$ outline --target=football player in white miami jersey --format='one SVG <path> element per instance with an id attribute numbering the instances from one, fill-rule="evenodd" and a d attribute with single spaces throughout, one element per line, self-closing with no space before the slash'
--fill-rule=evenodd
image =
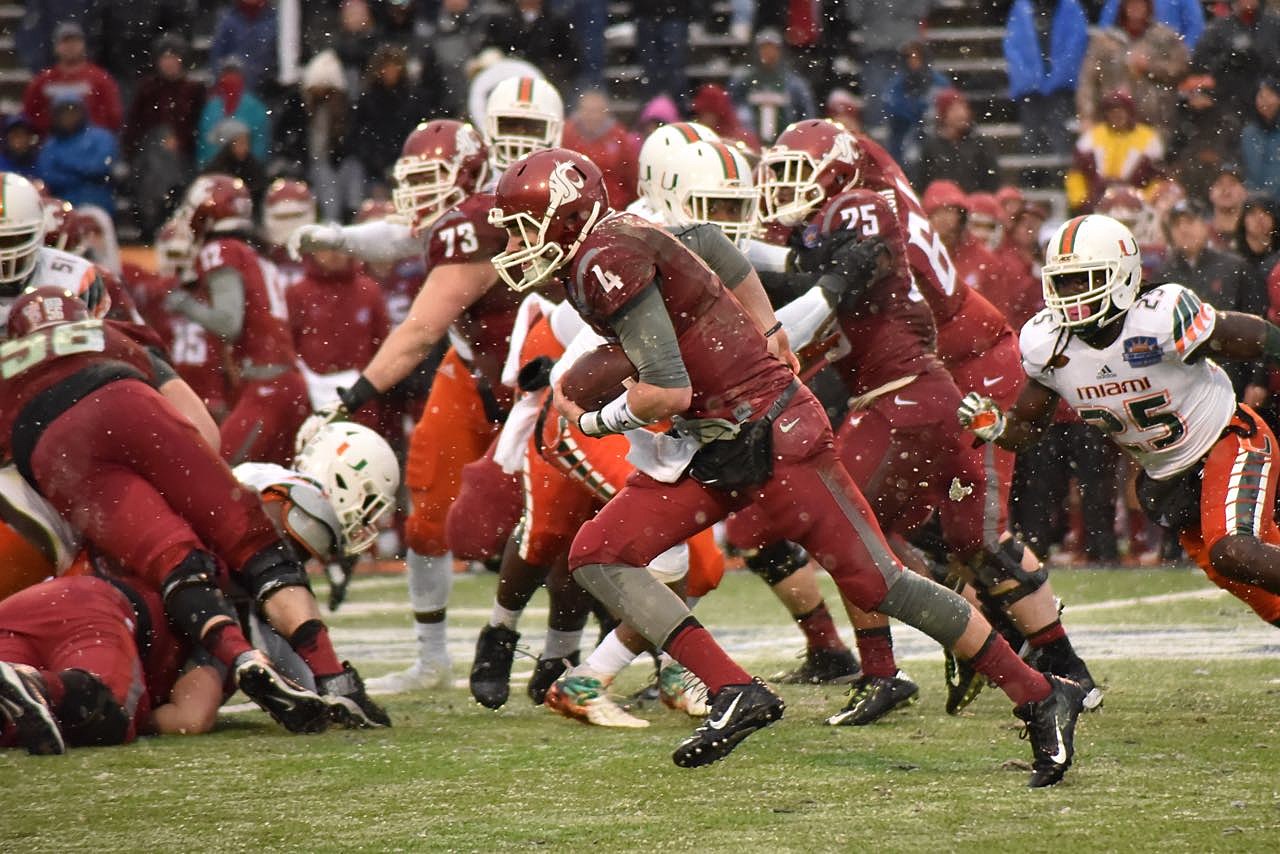
<path id="1" fill-rule="evenodd" d="M 1016 451 L 1033 445 L 1061 398 L 1084 420 L 1105 432 L 1143 468 L 1137 491 L 1145 510 L 1163 526 L 1179 532 L 1182 544 L 1212 580 L 1246 602 L 1266 621 L 1280 626 L 1280 530 L 1274 520 L 1276 437 L 1250 407 L 1236 401 L 1230 380 L 1213 359 L 1280 361 L 1280 328 L 1250 314 L 1217 311 L 1187 288 L 1174 283 L 1143 286 L 1138 241 L 1125 225 L 1103 214 L 1072 218 L 1058 229 L 1048 245 L 1042 278 L 1046 307 L 1023 327 L 1019 343 L 1029 383 L 1008 413 L 975 392 L 965 396 L 959 419 L 982 439 Z"/>

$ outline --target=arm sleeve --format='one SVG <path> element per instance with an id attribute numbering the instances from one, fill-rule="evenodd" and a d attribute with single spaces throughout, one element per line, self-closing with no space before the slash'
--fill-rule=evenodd
<path id="1" fill-rule="evenodd" d="M 340 229 L 344 250 L 366 261 L 377 263 L 387 263 L 423 252 L 423 243 L 407 225 L 383 220 L 344 227 Z"/>
<path id="2" fill-rule="evenodd" d="M 752 267 L 748 259 L 716 226 L 706 223 L 702 223 L 689 227 L 675 230 L 675 235 L 707 264 L 727 288 L 733 289 L 738 285 L 751 273 Z"/>
<path id="3" fill-rule="evenodd" d="M 245 308 L 245 293 L 243 280 L 238 272 L 229 267 L 222 267 L 208 274 L 210 304 L 205 304 L 186 291 L 175 291 L 167 301 L 168 307 L 178 311 L 224 340 L 235 340 L 242 333 Z"/>
<path id="4" fill-rule="evenodd" d="M 636 367 L 640 382 L 664 388 L 685 388 L 692 385 L 680 352 L 674 328 L 656 284 L 652 284 L 613 317 L 610 323 L 626 355 Z"/>
<path id="5" fill-rule="evenodd" d="M 785 272 L 788 268 L 788 259 L 791 251 L 789 247 L 770 244 L 759 240 L 752 239 L 747 241 L 746 256 L 750 263 L 760 272 Z"/>

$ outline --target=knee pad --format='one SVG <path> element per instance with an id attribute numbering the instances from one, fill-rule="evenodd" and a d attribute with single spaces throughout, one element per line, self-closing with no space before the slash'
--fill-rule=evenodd
<path id="1" fill-rule="evenodd" d="M 744 563 L 747 569 L 761 578 L 770 586 L 775 586 L 788 578 L 807 564 L 808 558 L 804 550 L 799 546 L 786 540 L 782 540 L 749 552 L 744 556 Z"/>
<path id="2" fill-rule="evenodd" d="M 1026 550 L 1025 544 L 1016 539 L 1007 539 L 993 551 L 986 551 L 974 571 L 980 589 L 1001 609 L 1005 609 L 1042 587 L 1048 581 L 1048 572 L 1043 563 L 1039 561 L 1035 570 L 1029 572 L 1022 567 L 1022 560 Z"/>
<path id="3" fill-rule="evenodd" d="M 958 594 L 909 571 L 904 571 L 899 574 L 875 610 L 887 616 L 894 617 L 920 630 L 947 648 L 951 648 L 963 633 L 969 622 L 971 611 L 969 604 Z"/>
<path id="4" fill-rule="evenodd" d="M 225 616 L 235 620 L 235 613 L 215 583 L 217 567 L 213 556 L 206 552 L 193 551 L 168 575 L 162 585 L 161 592 L 166 613 L 177 628 L 192 640 L 198 640 L 204 626 L 214 617 Z"/>
<path id="5" fill-rule="evenodd" d="M 65 695 L 54 711 L 66 742 L 73 746 L 118 745 L 128 740 L 130 732 L 130 717 L 103 682 L 84 670 L 72 669 L 59 673 L 66 690 Z"/>
<path id="6" fill-rule="evenodd" d="M 261 550 L 248 559 L 238 572 L 242 584 L 260 606 L 278 591 L 287 587 L 298 586 L 310 589 L 310 583 L 302 564 L 289 546 L 282 540 Z"/>

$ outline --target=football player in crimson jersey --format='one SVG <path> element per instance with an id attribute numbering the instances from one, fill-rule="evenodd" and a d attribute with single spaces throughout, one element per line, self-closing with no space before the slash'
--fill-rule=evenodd
<path id="1" fill-rule="evenodd" d="M 1017 393 L 1016 340 L 999 311 L 958 277 L 945 245 L 932 228 L 919 201 L 896 162 L 873 141 L 825 120 L 810 120 L 790 126 L 763 157 L 759 171 L 764 221 L 809 226 L 792 237 L 813 245 L 819 235 L 855 229 L 859 208 L 832 205 L 841 191 L 857 187 L 881 194 L 898 221 L 910 275 L 909 301 L 930 308 L 937 326 L 936 353 L 962 392 L 980 387 L 1004 400 Z M 946 501 L 947 544 L 997 610 L 1013 609 L 1019 626 L 1041 650 L 1041 665 L 1056 673 L 1087 678 L 1087 672 L 1065 636 L 1041 561 L 1005 530 L 1013 455 L 957 448 L 969 461 L 962 472 L 952 472 L 971 493 Z M 851 472 L 859 483 L 890 483 L 874 464 L 868 448 L 883 448 L 887 465 L 904 460 L 891 439 L 897 426 L 933 424 L 944 433 L 952 433 L 942 397 L 927 394 L 922 406 L 898 383 L 917 375 L 906 366 L 882 386 L 865 388 L 881 419 L 881 436 L 868 442 L 876 420 L 857 416 L 863 447 Z M 870 723 L 915 693 L 914 685 L 896 673 L 887 619 L 850 609 L 865 673 L 850 699 L 849 715 L 831 722 Z M 948 710 L 957 711 L 966 695 L 971 700 L 981 682 L 970 672 L 949 686 Z M 813 593 L 815 586 L 806 568 L 789 580 L 784 572 L 773 571 L 793 585 Z M 902 465 L 896 479 L 905 486 L 922 480 Z M 944 458 L 934 460 L 933 477 L 943 476 Z M 778 253 L 753 247 L 757 257 L 772 258 Z M 785 550 L 770 545 L 765 553 L 786 554 Z M 889 405 L 898 398 L 909 401 L 906 406 Z M 927 412 L 930 399 L 943 404 Z M 946 564 L 949 556 L 936 554 L 936 561 Z M 857 372 L 856 358 L 847 358 Z"/>
<path id="2" fill-rule="evenodd" d="M 446 336 L 452 345 L 434 375 L 424 412 L 411 439 L 405 474 L 413 506 L 405 527 L 410 594 L 419 644 L 418 660 L 410 669 L 368 682 L 372 691 L 396 691 L 445 684 L 450 667 L 445 640 L 445 612 L 454 570 L 446 528 L 448 517 L 460 493 L 464 467 L 484 457 L 511 403 L 510 389 L 501 383 L 501 373 L 519 299 L 499 284 L 490 259 L 506 245 L 506 235 L 486 221 L 493 196 L 482 190 L 489 173 L 489 152 L 474 127 L 451 119 L 423 123 L 408 137 L 394 171 L 398 183 L 393 194 L 402 222 L 380 221 L 345 227 L 315 226 L 302 228 L 294 235 L 300 250 L 338 249 L 368 261 L 392 261 L 414 252 L 425 255 L 428 273 L 404 321 L 396 327 L 350 389 L 341 392 L 342 406 L 317 413 L 319 422 L 355 411 L 409 376 Z M 546 144 L 540 132 L 526 141 L 535 148 Z"/>
<path id="3" fill-rule="evenodd" d="M 247 241 L 252 228 L 252 201 L 242 180 L 224 175 L 204 175 L 193 184 L 181 215 L 195 244 L 194 287 L 174 289 L 164 301 L 165 309 L 193 321 L 213 333 L 224 344 L 234 397 L 231 408 L 220 427 L 221 453 L 232 464 L 247 460 L 287 463 L 292 456 L 294 435 L 308 413 L 306 383 L 296 364 L 297 357 L 289 329 L 286 299 L 273 265 L 260 257 Z"/>
<path id="4" fill-rule="evenodd" d="M 269 592 L 305 577 L 305 571 L 272 527 L 257 497 L 244 491 L 215 452 L 155 388 L 159 378 L 154 357 L 145 349 L 142 328 L 89 318 L 88 308 L 69 291 L 43 287 L 18 298 L 8 321 L 8 340 L 0 346 L 0 394 L 8 403 L 0 412 L 0 456 L 12 459 L 19 472 L 90 543 L 162 593 L 166 610 L 180 631 L 233 671 L 242 690 L 285 726 L 296 731 L 323 729 L 331 717 L 328 703 L 282 678 L 246 641 L 217 582 L 221 560 L 252 590 Z"/>
<path id="5" fill-rule="evenodd" d="M 571 303 L 599 334 L 620 344 L 638 371 L 638 379 L 625 393 L 596 411 L 584 411 L 553 387 L 555 407 L 589 435 L 608 435 L 677 415 L 685 464 L 657 467 L 651 459 L 574 539 L 569 565 L 580 585 L 700 678 L 712 695 L 711 717 L 676 749 L 672 759 L 683 768 L 704 765 L 727 756 L 746 736 L 782 717 L 783 701 L 759 678 L 753 679 L 728 657 L 682 602 L 644 569 L 659 553 L 750 503 L 760 504 L 789 538 L 803 544 L 829 571 L 844 595 L 866 609 L 888 612 L 934 636 L 998 682 L 1017 705 L 1016 712 L 1028 725 L 1035 752 L 1034 786 L 1055 784 L 1070 765 L 1072 735 L 1083 692 L 1076 683 L 1032 671 L 960 596 L 906 569 L 893 557 L 869 507 L 837 459 L 824 409 L 784 363 L 770 353 L 766 341 L 777 324 L 762 287 L 753 277 L 730 293 L 702 261 L 671 235 L 631 215 L 609 211 L 600 172 L 588 159 L 562 149 L 534 154 L 513 165 L 498 183 L 490 219 L 510 234 L 509 248 L 492 260 L 501 277 L 518 290 L 544 285 L 559 273 Z"/>
<path id="6" fill-rule="evenodd" d="M 1042 274 L 1046 307 L 1022 329 L 1020 345 L 1028 382 L 1016 403 L 1006 412 L 992 399 L 971 392 L 959 412 L 961 421 L 981 438 L 1013 450 L 1032 447 L 1060 400 L 1065 400 L 1082 419 L 1104 431 L 1144 469 L 1137 488 L 1144 510 L 1162 525 L 1179 533 L 1182 544 L 1214 583 L 1246 602 L 1264 621 L 1280 626 L 1280 531 L 1275 522 L 1277 439 L 1251 407 L 1237 401 L 1230 380 L 1213 359 L 1280 361 L 1280 328 L 1252 315 L 1217 311 L 1180 284 L 1143 285 L 1140 246 L 1123 223 L 1104 215 L 1086 215 L 1065 222 L 1050 239 Z"/>

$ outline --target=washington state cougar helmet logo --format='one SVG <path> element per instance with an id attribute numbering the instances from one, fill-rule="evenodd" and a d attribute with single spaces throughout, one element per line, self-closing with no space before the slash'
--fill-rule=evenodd
<path id="1" fill-rule="evenodd" d="M 550 205 L 553 210 L 565 203 L 578 199 L 581 195 L 579 191 L 585 184 L 585 178 L 577 170 L 576 165 L 572 160 L 559 162 L 553 170 L 548 179 L 548 188 Z"/>
<path id="2" fill-rule="evenodd" d="M 480 142 L 476 131 L 468 124 L 460 124 L 455 134 L 455 147 L 460 158 L 467 158 L 480 152 Z"/>
<path id="3" fill-rule="evenodd" d="M 855 164 L 858 158 L 856 142 L 853 136 L 847 133 L 840 133 L 834 139 L 832 144 L 831 155 L 833 159 L 850 164 Z"/>

